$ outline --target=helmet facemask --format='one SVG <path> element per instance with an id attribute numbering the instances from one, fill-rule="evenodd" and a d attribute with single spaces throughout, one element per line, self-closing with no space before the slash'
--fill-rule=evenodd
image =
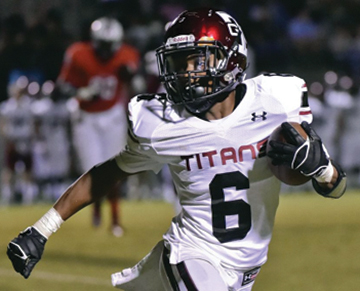
<path id="1" fill-rule="evenodd" d="M 106 61 L 112 58 L 112 57 L 120 47 L 121 46 L 121 42 L 119 41 L 110 41 L 98 40 L 94 40 L 93 39 L 92 44 L 97 55 L 101 60 Z"/>
<path id="2" fill-rule="evenodd" d="M 208 110 L 216 103 L 220 101 L 244 79 L 244 71 L 241 67 L 236 66 L 231 70 L 228 69 L 228 65 L 232 58 L 237 58 L 236 47 L 227 51 L 219 41 L 195 41 L 182 43 L 164 45 L 157 50 L 157 55 L 161 80 L 164 84 L 169 95 L 168 97 L 171 102 L 175 104 L 182 104 L 191 114 L 201 114 Z M 246 58 L 242 61 L 246 62 Z"/>

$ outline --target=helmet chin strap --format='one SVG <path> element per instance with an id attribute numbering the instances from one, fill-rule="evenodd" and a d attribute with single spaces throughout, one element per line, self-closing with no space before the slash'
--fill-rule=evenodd
<path id="1" fill-rule="evenodd" d="M 195 96 L 199 98 L 197 98 L 193 101 L 191 105 L 186 103 L 184 103 L 185 108 L 191 113 L 198 116 L 202 116 L 213 106 L 217 103 L 223 101 L 229 94 L 237 85 L 239 83 L 235 82 L 232 86 L 224 90 L 222 90 L 213 95 L 212 94 L 212 98 L 208 98 L 208 96 L 203 97 L 205 92 L 205 88 L 200 86 L 192 89 L 196 95 L 198 93 L 203 94 L 199 96 L 197 95 Z M 198 90 L 194 90 L 197 89 L 198 87 Z"/>

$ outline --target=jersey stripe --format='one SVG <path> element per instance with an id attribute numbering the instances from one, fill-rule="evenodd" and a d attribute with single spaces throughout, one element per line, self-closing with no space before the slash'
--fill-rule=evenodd
<path id="1" fill-rule="evenodd" d="M 180 262 L 182 263 L 177 264 L 177 269 L 181 278 L 186 286 L 188 291 L 198 291 L 188 271 L 184 262 Z"/>
<path id="2" fill-rule="evenodd" d="M 301 102 L 301 107 L 309 107 L 308 97 L 308 93 L 307 91 L 303 91 Z"/>
<path id="3" fill-rule="evenodd" d="M 168 278 L 173 290 L 176 291 L 180 291 L 180 289 L 178 285 L 169 262 L 168 255 L 169 257 L 169 250 L 165 247 L 164 247 L 162 255 L 163 264 L 165 269 L 166 274 Z"/>
<path id="4" fill-rule="evenodd" d="M 308 115 L 312 114 L 311 110 L 306 110 L 308 111 L 300 111 L 299 114 L 302 115 Z"/>

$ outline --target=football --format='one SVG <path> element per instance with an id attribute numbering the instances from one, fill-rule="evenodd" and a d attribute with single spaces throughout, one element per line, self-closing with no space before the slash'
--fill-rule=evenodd
<path id="1" fill-rule="evenodd" d="M 288 185 L 300 185 L 305 183 L 311 179 L 310 177 L 307 177 L 300 173 L 300 171 L 291 169 L 284 165 L 278 165 L 276 166 L 272 164 L 271 159 L 267 157 L 269 167 L 271 171 L 274 175 L 276 177 L 282 182 Z M 269 141 L 273 140 L 281 142 L 288 143 L 284 136 L 282 133 L 281 125 L 273 131 L 268 140 L 266 148 L 267 153 L 271 148 Z M 293 122 L 289 122 L 305 140 L 307 137 L 306 133 L 299 123 Z"/>

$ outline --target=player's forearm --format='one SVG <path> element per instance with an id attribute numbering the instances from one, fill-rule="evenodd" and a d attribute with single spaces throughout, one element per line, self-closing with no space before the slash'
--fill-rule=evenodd
<path id="1" fill-rule="evenodd" d="M 114 159 L 111 159 L 90 169 L 87 173 L 83 174 L 78 180 L 69 187 L 56 203 L 54 207 L 59 213 L 64 221 L 80 210 L 91 203 L 100 199 L 105 196 L 123 179 L 128 175 L 119 169 Z"/>
<path id="2" fill-rule="evenodd" d="M 33 226 L 37 231 L 47 239 L 61 227 L 62 223 L 74 214 L 84 207 L 92 202 L 93 197 L 90 193 L 91 185 L 91 177 L 90 173 L 86 173 L 79 178 L 76 182 L 71 185 L 59 199 L 52 208 L 39 219 Z"/>
<path id="3" fill-rule="evenodd" d="M 55 204 L 54 207 L 64 221 L 80 210 L 94 201 L 94 199 L 97 199 L 91 191 L 92 179 L 91 174 L 88 172 L 83 175 L 67 189 Z"/>
<path id="4" fill-rule="evenodd" d="M 83 175 L 69 187 L 50 210 L 33 225 L 43 236 L 47 238 L 59 229 L 62 223 L 80 210 L 86 206 L 108 194 L 121 180 L 127 176 L 127 174 L 119 169 L 115 160 L 111 159 L 101 164 L 95 166 Z"/>

